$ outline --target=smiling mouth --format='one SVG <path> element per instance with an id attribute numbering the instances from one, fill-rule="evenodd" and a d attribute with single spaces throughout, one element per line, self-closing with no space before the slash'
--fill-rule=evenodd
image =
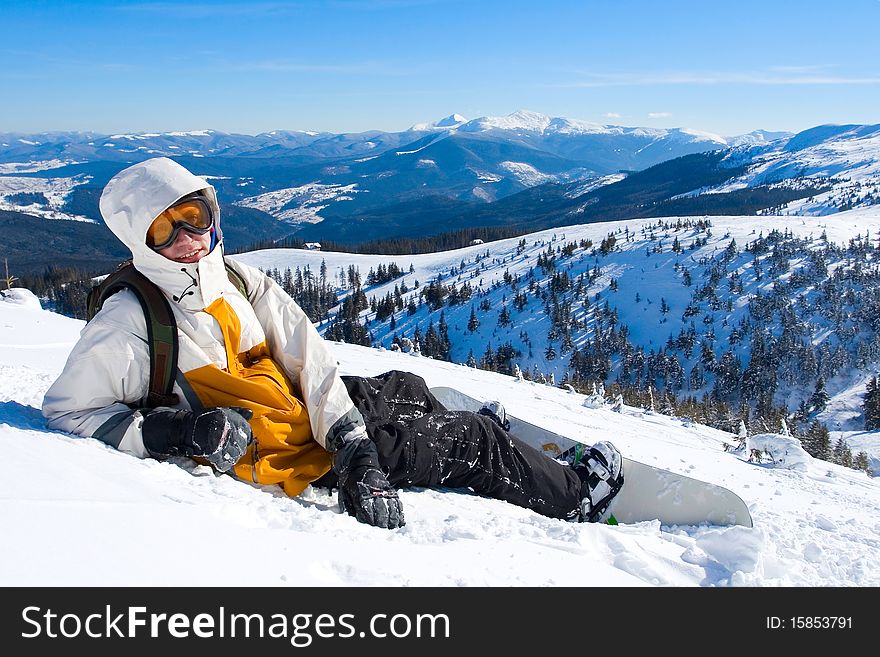
<path id="1" fill-rule="evenodd" d="M 185 254 L 183 254 L 177 259 L 182 260 L 187 260 L 196 256 L 200 251 L 200 249 L 196 249 L 192 251 Z"/>

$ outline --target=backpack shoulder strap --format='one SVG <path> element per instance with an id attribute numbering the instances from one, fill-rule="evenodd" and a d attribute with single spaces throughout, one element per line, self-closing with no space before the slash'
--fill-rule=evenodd
<path id="1" fill-rule="evenodd" d="M 148 407 L 176 405 L 179 401 L 178 396 L 172 392 L 176 373 L 179 347 L 176 322 L 170 305 L 157 286 L 150 281 L 134 267 L 131 261 L 126 261 L 89 292 L 88 299 L 88 319 L 92 318 L 100 309 L 106 299 L 121 289 L 130 289 L 139 301 L 145 315 L 150 356 L 150 376 L 149 391 L 144 404 Z"/>
<path id="2" fill-rule="evenodd" d="M 224 257 L 224 262 L 228 278 L 230 281 L 249 302 L 250 302 L 248 289 L 243 277 L 233 268 L 230 265 L 228 261 Z"/>

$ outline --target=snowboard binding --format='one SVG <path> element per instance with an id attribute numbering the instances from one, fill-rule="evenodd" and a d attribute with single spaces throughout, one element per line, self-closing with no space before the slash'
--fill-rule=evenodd
<path id="1" fill-rule="evenodd" d="M 580 522 L 597 522 L 611 519 L 610 505 L 624 484 L 624 477 L 621 454 L 611 442 L 601 440 L 580 454 L 578 459 L 571 464 L 581 481 Z"/>
<path id="2" fill-rule="evenodd" d="M 498 400 L 485 401 L 482 406 L 477 412 L 478 414 L 486 416 L 493 420 L 497 424 L 506 431 L 510 431 L 510 424 L 504 407 Z"/>

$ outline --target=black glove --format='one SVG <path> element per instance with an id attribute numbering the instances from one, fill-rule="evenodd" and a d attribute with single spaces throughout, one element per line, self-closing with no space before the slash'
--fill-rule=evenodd
<path id="1" fill-rule="evenodd" d="M 361 522 L 380 528 L 394 529 L 405 525 L 405 521 L 402 506 L 396 490 L 391 485 L 379 466 L 375 444 L 366 437 L 343 445 L 334 455 L 334 467 L 339 475 L 339 499 L 341 508 Z"/>
<path id="2" fill-rule="evenodd" d="M 254 415 L 250 409 L 235 407 L 216 407 L 197 412 L 164 408 L 153 409 L 145 413 L 142 431 L 144 446 L 154 456 L 175 456 L 202 457 L 220 472 L 225 472 L 232 468 L 253 441 L 253 435 L 248 420 Z"/>

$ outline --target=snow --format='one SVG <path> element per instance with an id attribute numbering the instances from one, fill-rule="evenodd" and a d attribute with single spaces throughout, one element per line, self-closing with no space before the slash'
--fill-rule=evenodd
<path id="1" fill-rule="evenodd" d="M 42 306 L 38 298 L 34 293 L 27 289 L 21 288 L 11 288 L 0 292 L 4 301 L 8 303 L 22 306 L 28 308 L 41 310 Z"/>
<path id="2" fill-rule="evenodd" d="M 788 139 L 792 137 L 794 133 L 786 132 L 776 132 L 761 130 L 756 130 L 748 133 L 731 137 L 724 138 L 730 146 L 765 144 L 778 139 Z"/>
<path id="3" fill-rule="evenodd" d="M 568 523 L 460 490 L 407 489 L 400 492 L 408 524 L 394 532 L 372 528 L 340 513 L 334 495 L 310 488 L 298 498 L 287 498 L 278 490 L 242 482 L 187 461 L 163 462 L 133 458 L 95 441 L 48 430 L 39 410 L 43 394 L 59 372 L 84 323 L 42 309 L 28 291 L 12 291 L 0 300 L 0 443 L 7 465 L 0 486 L 0 524 L 18 529 L 0 533 L 0 583 L 6 586 L 215 586 L 215 569 L 155 567 L 156 554 L 167 554 L 168 538 L 174 536 L 175 554 L 206 554 L 222 545 L 226 554 L 260 554 L 272 545 L 272 567 L 227 569 L 222 583 L 229 586 L 612 586 L 616 587 L 839 586 L 880 586 L 880 484 L 863 473 L 801 455 L 796 470 L 778 462 L 748 461 L 746 455 L 724 450 L 734 435 L 682 420 L 626 406 L 618 413 L 578 393 L 406 353 L 331 343 L 344 374 L 374 375 L 394 368 L 416 372 L 431 385 L 452 385 L 480 399 L 490 394 L 523 419 L 588 442 L 611 439 L 627 457 L 731 488 L 748 503 L 755 527 L 665 527 L 654 521 L 615 526 Z M 290 265 L 329 261 L 366 265 L 377 257 L 298 251 L 284 253 Z M 461 257 L 466 250 L 413 258 L 422 273 Z M 269 251 L 237 256 L 246 261 L 269 260 Z M 761 437 L 769 447 L 785 444 L 784 436 Z"/>
<path id="4" fill-rule="evenodd" d="M 216 131 L 210 130 L 196 130 L 194 131 L 178 131 L 166 133 L 167 135 L 172 136 L 195 136 L 199 137 L 206 136 L 211 136 Z"/>
<path id="5" fill-rule="evenodd" d="M 807 471 L 811 458 L 801 445 L 799 440 L 789 435 L 775 434 L 759 434 L 748 437 L 748 444 L 751 449 L 766 452 L 770 457 L 774 466 L 794 470 Z"/>
<path id="6" fill-rule="evenodd" d="M 53 160 L 35 161 L 31 161 L 23 163 L 0 163 L 0 174 L 31 173 L 58 168 L 66 166 L 84 163 L 73 160 L 69 160 L 51 159 Z"/>
<path id="7" fill-rule="evenodd" d="M 418 123 L 411 126 L 408 130 L 414 131 L 446 130 L 452 128 L 456 128 L 469 121 L 468 119 L 456 113 L 432 123 Z"/>
<path id="8" fill-rule="evenodd" d="M 548 131 L 560 134 L 600 134 L 614 132 L 609 126 L 581 120 L 558 117 L 552 119 L 548 125 Z"/>
<path id="9" fill-rule="evenodd" d="M 472 167 L 468 167 L 470 171 L 472 171 L 481 182 L 486 183 L 497 183 L 505 179 L 501 176 L 491 172 L 479 170 Z"/>
<path id="10" fill-rule="evenodd" d="M 778 139 L 768 142 L 757 137 L 753 140 L 743 139 L 738 142 L 744 145 L 726 157 L 732 165 L 744 157 L 748 166 L 746 173 L 714 187 L 694 190 L 681 196 L 690 196 L 709 193 L 724 193 L 754 186 L 763 185 L 803 188 L 809 185 L 819 187 L 830 185 L 829 191 L 785 204 L 780 214 L 820 216 L 835 212 L 842 207 L 870 206 L 880 191 L 880 126 L 820 126 L 786 139 Z"/>
<path id="11" fill-rule="evenodd" d="M 97 223 L 93 219 L 80 215 L 69 214 L 61 211 L 68 197 L 75 187 L 89 182 L 93 177 L 83 174 L 79 174 L 73 177 L 43 178 L 8 175 L 0 175 L 0 210 L 10 210 L 51 219 L 75 220 L 91 223 Z M 24 205 L 10 201 L 8 197 L 24 193 L 34 193 L 43 194 L 49 204 L 32 203 L 28 205 Z M 43 168 L 56 168 L 47 166 Z M 19 169 L 17 172 L 25 173 Z"/>
<path id="12" fill-rule="evenodd" d="M 522 130 L 532 132 L 543 133 L 551 123 L 551 118 L 543 114 L 527 110 L 519 110 L 503 117 L 483 117 L 472 122 L 475 129 L 480 130 L 500 129 L 501 130 Z"/>
<path id="13" fill-rule="evenodd" d="M 724 145 L 728 145 L 727 139 L 717 134 L 693 129 L 682 128 L 679 131 L 683 134 L 696 137 L 701 140 L 713 142 Z"/>
<path id="14" fill-rule="evenodd" d="M 509 171 L 517 181 L 527 187 L 536 186 L 555 179 L 553 176 L 541 172 L 534 167 L 526 163 L 509 161 L 503 161 L 499 163 L 499 167 L 504 170 Z"/>
<path id="15" fill-rule="evenodd" d="M 486 202 L 490 202 L 495 200 L 495 195 L 491 192 L 479 186 L 476 186 L 472 188 L 471 192 L 473 196 L 481 200 Z M 491 180 L 486 182 L 492 182 Z"/>
<path id="16" fill-rule="evenodd" d="M 592 191 L 600 187 L 618 182 L 624 179 L 627 175 L 620 173 L 591 178 L 584 181 L 578 186 L 565 194 L 568 198 L 576 198 Z"/>
<path id="17" fill-rule="evenodd" d="M 291 188 L 285 188 L 246 198 L 237 202 L 236 205 L 262 210 L 270 214 L 279 220 L 295 224 L 302 223 L 316 223 L 324 220 L 318 212 L 332 202 L 351 200 L 353 195 L 362 191 L 357 189 L 357 184 L 342 185 L 336 184 L 322 184 L 317 182 Z M 287 207 L 294 203 L 294 207 Z"/>
<path id="18" fill-rule="evenodd" d="M 453 361 L 465 362 L 470 351 L 479 359 L 490 342 L 494 349 L 507 340 L 524 355 L 519 364 L 525 370 L 536 366 L 545 374 L 553 373 L 560 382 L 568 366 L 568 357 L 546 360 L 550 319 L 535 302 L 512 314 L 512 324 L 502 331 L 497 325 L 498 314 L 512 290 L 503 284 L 505 272 L 524 281 L 540 253 L 586 239 L 597 245 L 612 231 L 618 238 L 616 251 L 599 260 L 577 253 L 560 263 L 573 279 L 599 265 L 602 271 L 588 290 L 590 300 L 599 295 L 599 303 L 607 303 L 630 330 L 630 341 L 648 351 L 662 348 L 669 338 L 688 328 L 692 319 L 683 317 L 693 291 L 681 283 L 681 266 L 695 267 L 700 260 L 719 254 L 735 240 L 740 250 L 772 228 L 816 241 L 825 232 L 829 241 L 841 246 L 857 235 L 880 233 L 880 211 L 876 207 L 843 212 L 823 217 L 712 216 L 711 234 L 704 246 L 676 254 L 669 248 L 676 236 L 685 248 L 698 236 L 692 228 L 656 230 L 657 219 L 626 220 L 549 229 L 527 235 L 442 253 L 416 255 L 368 256 L 327 252 L 304 254 L 300 251 L 279 249 L 253 252 L 234 256 L 249 264 L 265 269 L 307 266 L 316 273 L 324 261 L 331 279 L 352 264 L 364 275 L 381 263 L 396 263 L 406 274 L 401 278 L 364 290 L 368 297 L 382 298 L 403 282 L 409 289 L 403 301 L 418 297 L 415 281 L 425 284 L 442 274 L 444 285 L 469 283 L 475 291 L 470 302 L 442 308 L 450 331 Z M 862 405 L 866 382 L 875 371 L 843 371 L 826 383 L 832 399 L 818 417 L 831 431 L 832 443 L 841 437 L 866 444 L 870 462 L 880 464 L 880 432 L 863 433 Z M 748 314 L 747 301 L 759 291 L 765 295 L 767 283 L 750 277 L 745 254 L 732 267 L 743 274 L 744 293 L 732 296 L 733 310 L 714 312 L 713 328 L 720 344 L 725 345 L 734 328 Z M 394 333 L 411 337 L 418 326 L 423 334 L 431 321 L 438 323 L 439 311 L 430 316 L 424 307 L 415 314 L 398 313 L 394 329 L 387 320 L 369 325 L 375 342 L 389 348 Z M 487 300 L 491 309 L 480 314 L 480 328 L 472 333 L 466 329 L 472 304 Z M 643 233 L 655 231 L 666 247 L 663 253 L 646 256 L 646 250 L 657 244 Z M 827 339 L 834 326 L 817 321 L 814 345 Z M 812 393 L 812 381 L 807 389 L 779 390 L 780 401 L 790 393 L 803 397 Z M 748 362 L 748 340 L 733 348 L 743 362 Z M 578 346 L 592 335 L 586 329 L 574 336 Z M 684 363 L 688 370 L 700 356 L 698 348 Z M 659 311 L 663 299 L 672 310 L 665 316 Z M 585 311 L 575 308 L 573 312 L 579 320 L 585 318 Z M 621 238 L 625 230 L 634 238 L 628 244 Z M 699 285 L 699 269 L 694 269 L 694 286 Z M 488 194 L 488 183 L 477 188 Z M 697 318 L 700 333 L 706 324 Z M 662 219 L 673 224 L 679 217 Z M 518 246 L 523 238 L 526 243 L 522 251 Z M 374 319 L 368 310 L 363 319 Z M 526 332 L 530 345 L 520 336 Z M 610 289 L 613 278 L 618 290 Z"/>

